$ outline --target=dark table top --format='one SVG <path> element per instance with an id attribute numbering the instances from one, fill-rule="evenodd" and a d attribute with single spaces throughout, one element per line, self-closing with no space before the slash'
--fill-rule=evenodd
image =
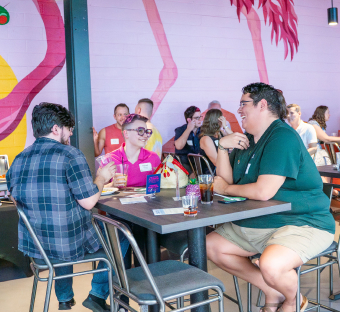
<path id="1" fill-rule="evenodd" d="M 161 193 L 156 194 L 156 198 L 150 198 L 146 197 L 147 203 L 129 204 L 122 205 L 119 200 L 119 196 L 102 196 L 95 207 L 100 209 L 123 219 L 134 223 L 159 233 L 164 234 L 201 227 L 249 218 L 291 210 L 291 204 L 275 200 L 263 201 L 248 200 L 243 202 L 228 204 L 221 204 L 216 201 L 223 199 L 215 195 L 213 204 L 209 205 L 198 204 L 198 213 L 196 217 L 190 217 L 180 214 L 155 216 L 152 210 L 166 208 L 178 208 L 182 206 L 181 201 L 174 201 L 175 193 L 175 189 L 169 190 L 161 190 Z M 185 195 L 185 189 L 181 189 L 181 195 Z"/>
<path id="2" fill-rule="evenodd" d="M 326 165 L 328 166 L 317 166 L 317 168 L 321 176 L 336 178 L 340 178 L 340 171 L 339 171 L 331 165 Z"/>

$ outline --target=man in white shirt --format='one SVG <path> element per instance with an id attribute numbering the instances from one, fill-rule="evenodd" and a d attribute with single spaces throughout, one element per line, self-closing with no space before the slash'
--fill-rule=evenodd
<path id="1" fill-rule="evenodd" d="M 317 149 L 317 136 L 314 127 L 307 123 L 301 120 L 301 110 L 299 105 L 295 104 L 291 104 L 287 106 L 287 119 L 291 127 L 295 129 L 297 131 L 301 138 L 310 155 L 314 155 Z"/>

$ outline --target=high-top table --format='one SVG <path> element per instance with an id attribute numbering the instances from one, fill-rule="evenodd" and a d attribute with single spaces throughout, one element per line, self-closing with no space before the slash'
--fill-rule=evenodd
<path id="1" fill-rule="evenodd" d="M 336 178 L 340 178 L 340 171 L 339 171 L 331 165 L 327 165 L 325 166 L 318 166 L 317 168 L 321 176 Z"/>
<path id="2" fill-rule="evenodd" d="M 325 166 L 317 166 L 317 168 L 321 176 L 333 178 L 340 178 L 340 171 L 339 171 L 331 165 L 327 165 Z M 333 187 L 339 188 L 340 186 L 340 184 L 328 183 L 333 185 Z"/>
<path id="3" fill-rule="evenodd" d="M 206 226 L 255 217 L 291 210 L 291 204 L 274 200 L 264 201 L 247 200 L 247 201 L 229 204 L 221 204 L 216 201 L 223 199 L 215 195 L 213 204 L 209 205 L 198 204 L 198 213 L 196 217 L 188 217 L 181 214 L 154 216 L 152 209 L 175 208 L 181 207 L 181 201 L 174 201 L 175 193 L 175 189 L 163 190 L 153 198 L 146 197 L 147 203 L 131 204 L 121 204 L 118 198 L 125 194 L 106 196 L 102 196 L 98 202 L 96 208 L 128 221 L 139 225 L 147 229 L 147 262 L 150 263 L 160 261 L 160 253 L 158 233 L 163 234 L 181 231 L 188 230 L 189 265 L 190 264 L 207 272 L 206 237 Z M 202 293 L 191 295 L 191 303 L 208 299 L 207 291 Z M 210 308 L 207 305 L 192 309 L 197 312 L 207 312 Z M 181 189 L 181 196 L 185 196 L 185 189 Z"/>

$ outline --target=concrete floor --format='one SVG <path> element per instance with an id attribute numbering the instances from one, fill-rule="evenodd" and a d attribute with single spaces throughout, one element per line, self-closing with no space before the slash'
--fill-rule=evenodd
<path id="1" fill-rule="evenodd" d="M 4 282 L 0 282 L 0 312 L 23 312 L 29 310 L 31 292 L 33 281 L 33 277 L 28 278 L 21 278 Z M 74 285 L 75 299 L 77 303 L 72 309 L 73 312 L 90 311 L 81 305 L 82 301 L 85 300 L 90 289 L 91 275 L 86 275 L 74 278 Z M 210 260 L 208 263 L 208 271 L 210 273 L 223 281 L 226 287 L 226 293 L 234 297 L 235 293 L 232 276 L 216 267 Z M 332 301 L 328 299 L 329 291 L 329 269 L 326 269 L 321 275 L 321 293 L 322 303 L 340 311 L 340 301 Z M 304 275 L 301 280 L 302 292 L 309 298 L 315 300 L 316 280 L 316 272 Z M 40 282 L 38 285 L 35 308 L 35 311 L 42 311 L 44 302 L 46 287 L 46 283 Z M 244 310 L 246 312 L 246 300 L 247 296 L 246 291 L 247 287 L 245 281 L 239 280 Z M 334 292 L 340 291 L 340 281 L 338 268 L 334 265 Z M 238 306 L 226 299 L 224 302 L 225 311 L 232 312 L 238 312 Z M 58 302 L 52 289 L 52 293 L 49 312 L 58 311 Z M 255 306 L 258 290 L 253 287 L 253 295 L 252 306 L 254 312 L 260 309 Z M 83 264 L 75 267 L 75 271 L 90 268 L 90 264 Z M 211 307 L 213 312 L 218 312 L 217 304 L 213 303 Z M 337 222 L 336 240 L 338 240 L 340 228 Z M 139 309 L 136 304 L 131 305 L 136 309 Z"/>

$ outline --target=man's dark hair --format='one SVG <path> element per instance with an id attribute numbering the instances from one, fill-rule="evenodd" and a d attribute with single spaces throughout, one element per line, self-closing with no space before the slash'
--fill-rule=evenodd
<path id="1" fill-rule="evenodd" d="M 138 103 L 138 104 L 141 103 L 147 103 L 152 105 L 152 109 L 154 104 L 153 101 L 151 99 L 147 98 L 143 98 L 139 100 Z"/>
<path id="2" fill-rule="evenodd" d="M 270 85 L 261 82 L 259 83 L 253 83 L 246 86 L 242 89 L 244 95 L 245 94 L 250 93 L 250 98 L 252 98 L 254 102 L 254 106 L 257 106 L 258 102 L 264 99 L 268 102 L 268 109 L 273 115 L 278 117 L 279 119 L 284 120 L 286 117 L 287 112 L 286 107 L 286 102 L 281 90 L 277 89 Z"/>
<path id="3" fill-rule="evenodd" d="M 145 124 L 148 120 L 149 119 L 145 117 L 137 114 L 132 114 L 128 115 L 122 126 L 122 132 L 126 129 L 128 129 L 128 126 L 134 123 L 134 122 L 139 120 L 145 122 Z"/>
<path id="4" fill-rule="evenodd" d="M 187 108 L 184 113 L 185 120 L 187 123 L 187 118 L 193 119 L 192 118 L 195 113 L 196 112 L 200 112 L 200 109 L 198 107 L 194 106 L 191 106 Z"/>
<path id="5" fill-rule="evenodd" d="M 116 111 L 118 107 L 123 107 L 127 108 L 129 114 L 129 107 L 124 103 L 119 103 L 119 104 L 115 106 L 114 110 L 114 114 L 116 114 Z"/>
<path id="6" fill-rule="evenodd" d="M 75 121 L 73 116 L 71 112 L 61 105 L 46 102 L 42 102 L 34 107 L 32 114 L 32 121 L 33 134 L 36 139 L 42 136 L 45 136 L 51 133 L 51 130 L 54 125 L 58 125 L 60 128 L 67 127 L 71 128 L 75 126 Z"/>

